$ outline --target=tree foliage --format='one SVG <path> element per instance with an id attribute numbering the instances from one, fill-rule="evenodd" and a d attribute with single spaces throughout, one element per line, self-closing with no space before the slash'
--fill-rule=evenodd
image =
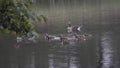
<path id="1" fill-rule="evenodd" d="M 27 34 L 31 31 L 35 29 L 35 25 L 31 24 L 34 22 L 43 20 L 46 21 L 44 16 L 43 15 L 37 16 L 33 16 L 31 11 L 30 13 L 30 9 L 29 9 L 32 3 L 30 0 L 0 0 L 0 31 L 7 31 L 5 32 L 9 33 L 13 32 L 18 35 L 21 34 Z"/>

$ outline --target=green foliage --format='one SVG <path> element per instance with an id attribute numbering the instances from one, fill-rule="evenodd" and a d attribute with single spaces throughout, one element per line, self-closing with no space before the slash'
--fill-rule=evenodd
<path id="1" fill-rule="evenodd" d="M 47 18 L 45 16 L 41 15 L 38 17 L 37 18 L 38 21 L 43 21 L 47 22 Z"/>
<path id="2" fill-rule="evenodd" d="M 31 1 L 27 0 L 22 1 L 20 0 L 0 0 L 0 31 L 3 32 L 5 31 L 5 33 L 10 33 L 12 32 L 18 35 L 21 34 L 27 34 L 31 31 L 35 29 L 35 24 L 34 26 L 31 22 L 31 20 L 34 21 L 37 19 L 37 21 L 42 21 L 42 20 L 46 21 L 45 17 L 43 16 L 37 16 L 35 20 L 35 17 L 33 17 L 30 11 L 30 9 L 28 9 L 32 3 Z"/>

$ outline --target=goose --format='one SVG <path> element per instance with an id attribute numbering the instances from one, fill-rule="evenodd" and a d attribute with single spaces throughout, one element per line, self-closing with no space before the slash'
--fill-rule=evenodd
<path id="1" fill-rule="evenodd" d="M 26 37 L 26 40 L 30 42 L 36 43 L 37 41 L 36 42 L 36 37 L 34 35 L 30 37 Z"/>
<path id="2" fill-rule="evenodd" d="M 19 48 L 21 43 L 36 43 L 36 39 L 35 36 L 28 37 L 24 35 L 20 36 L 17 36 L 16 39 L 16 43 L 15 47 L 18 48 Z"/>
<path id="3" fill-rule="evenodd" d="M 82 25 L 80 26 L 72 26 L 70 22 L 69 21 L 67 28 L 67 32 L 70 33 L 77 33 L 81 31 Z"/>
<path id="4" fill-rule="evenodd" d="M 93 36 L 91 34 L 87 34 L 79 35 L 76 33 L 74 35 L 77 39 L 79 41 L 84 41 L 88 40 Z"/>
<path id="5" fill-rule="evenodd" d="M 51 35 L 47 34 L 45 34 L 45 39 L 49 41 L 60 41 L 61 40 L 60 36 Z"/>
<path id="6" fill-rule="evenodd" d="M 87 40 L 91 38 L 93 36 L 90 34 L 84 34 L 84 36 L 86 39 Z"/>
<path id="7" fill-rule="evenodd" d="M 78 42 L 79 41 L 85 41 L 86 39 L 87 38 L 83 35 L 78 35 L 76 32 L 74 35 Z"/>
<path id="8" fill-rule="evenodd" d="M 17 39 L 17 43 L 19 43 L 23 41 L 23 38 L 19 36 L 17 36 L 16 41 Z"/>
<path id="9" fill-rule="evenodd" d="M 61 34 L 59 37 L 60 37 L 60 41 L 62 44 L 62 45 L 66 44 L 70 44 L 70 42 L 73 42 L 77 40 L 78 39 L 73 36 L 66 36 Z"/>
<path id="10" fill-rule="evenodd" d="M 20 42 L 24 41 L 23 40 L 22 37 L 18 36 L 17 35 L 16 40 L 15 48 L 19 48 L 20 46 Z"/>
<path id="11" fill-rule="evenodd" d="M 61 42 L 62 46 L 64 44 L 69 44 L 70 41 L 71 43 L 71 41 L 76 39 L 76 38 L 65 36 L 61 34 L 57 36 L 53 35 L 51 35 L 45 34 L 45 39 L 49 41 L 57 41 Z"/>
<path id="12" fill-rule="evenodd" d="M 72 32 L 76 32 L 76 33 L 81 31 L 82 26 L 73 26 L 72 30 L 74 31 Z"/>
<path id="13" fill-rule="evenodd" d="M 67 27 L 67 31 L 68 33 L 72 33 L 73 31 L 73 27 L 70 22 Z"/>

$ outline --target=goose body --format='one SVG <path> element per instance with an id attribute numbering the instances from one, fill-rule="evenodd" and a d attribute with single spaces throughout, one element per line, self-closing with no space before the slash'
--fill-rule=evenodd
<path id="1" fill-rule="evenodd" d="M 52 41 L 59 40 L 57 41 L 68 40 L 70 41 L 71 40 L 75 40 L 78 39 L 73 36 L 68 36 L 58 35 L 60 36 L 50 35 L 46 34 L 45 37 L 46 40 Z"/>
<path id="2" fill-rule="evenodd" d="M 80 32 L 81 31 L 81 27 L 83 26 L 73 26 L 72 31 L 76 33 L 76 32 Z"/>
<path id="3" fill-rule="evenodd" d="M 70 44 L 68 43 L 73 42 L 77 40 L 77 38 L 73 36 L 71 36 L 59 35 L 60 36 L 50 35 L 46 34 L 45 37 L 46 40 L 51 41 L 58 41 L 62 43 L 63 44 Z"/>
<path id="4" fill-rule="evenodd" d="M 61 37 L 59 36 L 51 35 L 45 34 L 45 39 L 49 41 L 60 41 L 61 39 Z"/>
<path id="5" fill-rule="evenodd" d="M 36 42 L 35 37 L 35 36 L 30 37 L 18 36 L 17 35 L 16 41 L 17 39 L 17 43 L 27 43 L 30 42 L 28 43 L 32 42 L 35 43 Z"/>
<path id="6" fill-rule="evenodd" d="M 23 41 L 22 37 L 17 36 L 19 37 L 15 38 L 17 39 L 17 43 L 19 43 Z"/>
<path id="7" fill-rule="evenodd" d="M 54 35 L 50 35 L 46 34 L 45 37 L 46 40 L 51 41 L 58 41 L 62 43 L 63 44 L 69 44 L 71 42 L 80 42 L 88 40 L 91 36 L 89 33 L 88 35 L 86 34 L 84 35 L 83 33 L 82 35 L 80 34 L 75 33 L 75 34 L 68 36 L 70 35 L 60 35 L 58 36 Z"/>
<path id="8" fill-rule="evenodd" d="M 82 26 L 73 26 L 69 23 L 67 27 L 67 32 L 70 33 L 77 33 L 81 31 Z"/>
<path id="9" fill-rule="evenodd" d="M 29 41 L 36 43 L 35 36 L 34 36 L 27 38 L 28 40 Z"/>
<path id="10" fill-rule="evenodd" d="M 74 35 L 77 39 L 79 41 L 84 41 L 89 39 L 93 36 L 90 34 L 85 34 L 81 35 L 75 34 Z"/>

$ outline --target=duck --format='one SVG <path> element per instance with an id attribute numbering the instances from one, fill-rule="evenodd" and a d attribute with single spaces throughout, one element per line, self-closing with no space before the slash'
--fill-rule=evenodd
<path id="1" fill-rule="evenodd" d="M 84 34 L 84 35 L 87 41 L 88 40 L 91 38 L 92 38 L 92 34 Z"/>
<path id="2" fill-rule="evenodd" d="M 45 39 L 49 41 L 49 42 L 52 41 L 57 41 L 61 42 L 62 46 L 64 44 L 69 44 L 70 41 L 71 43 L 71 41 L 76 39 L 76 38 L 65 36 L 61 34 L 57 36 L 53 35 L 45 34 Z"/>
<path id="3" fill-rule="evenodd" d="M 46 33 L 45 35 L 45 39 L 49 41 L 61 41 L 61 37 L 60 36 L 50 35 Z"/>
<path id="4" fill-rule="evenodd" d="M 20 47 L 20 43 L 23 41 L 22 37 L 18 36 L 16 38 L 16 44 L 14 46 L 15 48 L 19 48 Z"/>
<path id="5" fill-rule="evenodd" d="M 77 39 L 79 41 L 84 41 L 88 40 L 93 36 L 90 34 L 86 34 L 78 35 L 76 32 L 74 35 Z"/>
<path id="6" fill-rule="evenodd" d="M 23 41 L 23 38 L 19 36 L 16 37 L 17 43 L 19 43 Z"/>
<path id="7" fill-rule="evenodd" d="M 36 42 L 35 37 L 36 36 L 29 36 L 31 37 L 25 36 L 17 36 L 16 41 L 17 39 L 17 43 L 25 42 L 23 43 L 30 42 L 34 42 L 35 43 Z"/>
<path id="8" fill-rule="evenodd" d="M 73 26 L 73 29 L 72 27 L 73 32 L 77 33 L 80 32 L 81 32 L 81 30 L 82 26 Z"/>
<path id="9" fill-rule="evenodd" d="M 86 39 L 87 38 L 83 35 L 79 35 L 76 33 L 74 33 L 74 35 L 78 42 L 79 41 L 85 41 Z"/>
<path id="10" fill-rule="evenodd" d="M 67 44 L 71 45 L 72 44 L 73 46 L 73 43 L 76 43 L 77 38 L 76 38 L 73 36 L 61 36 L 62 40 L 61 38 L 61 44 L 63 45 L 67 45 Z"/>
<path id="11" fill-rule="evenodd" d="M 69 22 L 67 26 L 67 32 L 70 33 L 77 33 L 81 31 L 82 25 L 78 26 L 72 26 L 70 22 Z"/>

